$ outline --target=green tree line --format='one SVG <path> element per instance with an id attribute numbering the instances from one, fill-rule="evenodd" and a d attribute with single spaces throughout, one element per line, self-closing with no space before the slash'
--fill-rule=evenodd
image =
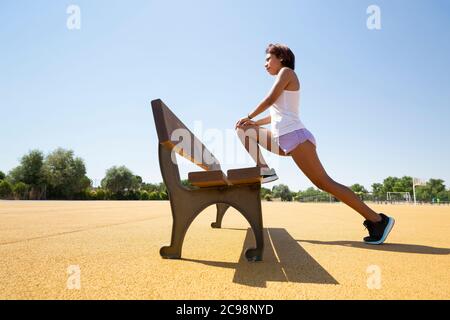
<path id="1" fill-rule="evenodd" d="M 168 194 L 166 186 L 162 183 L 153 184 L 143 182 L 142 178 L 124 166 L 114 166 L 106 171 L 105 176 L 102 180 L 99 187 L 93 187 L 92 180 L 86 176 L 86 168 L 83 159 L 75 156 L 72 150 L 59 148 L 45 156 L 41 150 L 32 150 L 21 158 L 19 165 L 6 174 L 0 171 L 0 199 L 37 200 L 168 200 Z M 409 192 L 412 198 L 413 192 L 413 178 L 408 176 L 400 177 L 388 177 L 381 183 L 373 183 L 371 193 L 358 183 L 349 186 L 362 200 L 383 202 L 387 200 L 387 192 Z M 286 201 L 313 202 L 333 202 L 338 200 L 324 191 L 311 187 L 305 190 L 296 192 L 292 191 L 285 184 L 279 184 L 270 189 L 261 187 L 261 198 L 267 201 L 277 200 Z M 416 200 L 422 202 L 450 202 L 450 191 L 446 187 L 442 179 L 429 179 L 424 186 L 416 186 Z M 182 184 L 188 187 L 192 187 L 187 180 L 182 180 Z"/>
<path id="2" fill-rule="evenodd" d="M 400 178 L 396 177 L 388 177 L 381 183 L 372 183 L 372 192 L 370 192 L 361 185 L 357 183 L 348 187 L 359 196 L 362 200 L 366 201 L 387 202 L 387 192 L 408 192 L 413 199 L 413 177 L 405 176 Z M 318 202 L 334 202 L 338 200 L 328 193 L 321 190 L 311 187 L 303 191 L 296 192 L 289 190 L 288 186 L 282 184 L 274 186 L 271 190 L 263 187 L 261 193 L 262 199 L 269 201 L 276 199 L 283 201 Z M 426 202 L 437 203 L 450 201 L 450 189 L 447 190 L 443 180 L 441 179 L 429 179 L 425 185 L 415 186 L 416 200 L 420 202 Z M 395 195 L 393 199 L 401 200 L 405 200 L 399 195 Z"/>

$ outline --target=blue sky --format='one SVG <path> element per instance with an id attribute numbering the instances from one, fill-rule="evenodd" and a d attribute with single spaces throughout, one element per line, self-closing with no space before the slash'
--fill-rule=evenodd
<path id="1" fill-rule="evenodd" d="M 192 129 L 201 122 L 202 129 L 214 129 L 225 136 L 233 127 L 236 120 L 254 109 L 270 88 L 274 79 L 264 71 L 264 50 L 268 43 L 280 42 L 289 45 L 296 55 L 296 69 L 302 85 L 300 113 L 302 121 L 316 137 L 319 157 L 330 176 L 342 184 L 361 183 L 367 188 L 386 177 L 409 175 L 425 179 L 440 178 L 450 185 L 449 152 L 450 124 L 450 3 L 445 0 L 421 1 L 332 0 L 288 1 L 220 1 L 91 1 L 11 0 L 0 3 L 0 109 L 1 113 L 0 140 L 0 170 L 7 172 L 18 164 L 20 157 L 32 149 L 39 149 L 47 153 L 58 147 L 70 148 L 85 161 L 89 178 L 101 179 L 107 169 L 114 165 L 125 165 L 148 182 L 162 182 L 157 155 L 157 139 L 150 104 L 151 99 L 160 98 Z M 269 155 L 268 160 L 277 170 L 281 179 L 265 186 L 284 183 L 294 190 L 304 189 L 312 185 L 290 158 L 276 158 Z M 235 137 L 227 137 L 224 143 L 227 151 L 216 150 L 217 142 L 210 136 L 211 149 L 222 160 L 224 169 L 243 167 L 242 158 L 250 166 L 251 161 Z M 81 30 L 68 30 L 66 8 L 73 3 L 81 8 Z M 369 30 L 366 25 L 368 5 L 377 4 L 381 10 L 381 30 Z M 182 178 L 196 168 L 181 159 L 180 167 Z"/>

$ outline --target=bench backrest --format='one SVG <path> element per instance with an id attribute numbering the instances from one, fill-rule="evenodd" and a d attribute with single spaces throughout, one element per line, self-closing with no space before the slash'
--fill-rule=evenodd
<path id="1" fill-rule="evenodd" d="M 219 162 L 207 148 L 200 141 L 175 115 L 159 98 L 151 102 L 155 124 L 158 136 L 159 143 L 170 150 L 173 150 L 179 154 L 205 170 L 221 170 Z"/>

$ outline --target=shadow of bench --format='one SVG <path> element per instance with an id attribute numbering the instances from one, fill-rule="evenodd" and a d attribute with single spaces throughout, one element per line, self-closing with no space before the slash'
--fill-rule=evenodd
<path id="1" fill-rule="evenodd" d="M 161 100 L 157 99 L 151 102 L 155 124 L 158 136 L 158 152 L 160 168 L 163 179 L 168 191 L 173 220 L 170 246 L 161 247 L 160 254 L 163 258 L 177 259 L 181 258 L 182 247 L 186 232 L 193 221 L 203 210 L 212 204 L 216 204 L 217 210 L 216 221 L 212 223 L 212 228 L 220 228 L 225 211 L 231 206 L 241 213 L 249 223 L 255 237 L 256 247 L 245 250 L 245 256 L 248 261 L 262 261 L 264 244 L 260 194 L 262 178 L 258 167 L 244 168 L 228 170 L 226 176 L 222 170 L 219 162 L 214 156 L 199 140 L 175 115 Z M 181 155 L 203 169 L 203 171 L 192 172 L 188 173 L 188 180 L 192 186 L 182 186 L 175 154 Z"/>

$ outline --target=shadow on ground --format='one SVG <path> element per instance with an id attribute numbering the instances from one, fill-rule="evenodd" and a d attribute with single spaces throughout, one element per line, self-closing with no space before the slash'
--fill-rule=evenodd
<path id="1" fill-rule="evenodd" d="M 252 230 L 248 228 L 242 252 L 238 263 L 221 262 L 191 259 L 182 259 L 184 260 L 218 267 L 235 269 L 233 281 L 235 283 L 255 287 L 266 287 L 267 281 L 323 284 L 339 284 L 311 255 L 309 255 L 300 245 L 285 229 L 279 228 L 272 228 L 264 229 L 264 237 L 265 245 L 263 261 L 259 262 L 248 262 L 244 254 L 246 249 L 254 246 L 255 242 Z M 235 229 L 244 231 L 247 229 Z"/>
<path id="2" fill-rule="evenodd" d="M 425 254 L 440 255 L 446 255 L 450 254 L 450 248 L 439 248 L 427 246 L 419 245 L 408 244 L 386 243 L 379 245 L 368 245 L 363 242 L 353 241 L 328 241 L 306 240 L 294 240 L 300 242 L 305 242 L 313 244 L 322 245 L 344 246 L 349 247 L 365 249 L 380 251 L 385 251 L 405 253 Z"/>

